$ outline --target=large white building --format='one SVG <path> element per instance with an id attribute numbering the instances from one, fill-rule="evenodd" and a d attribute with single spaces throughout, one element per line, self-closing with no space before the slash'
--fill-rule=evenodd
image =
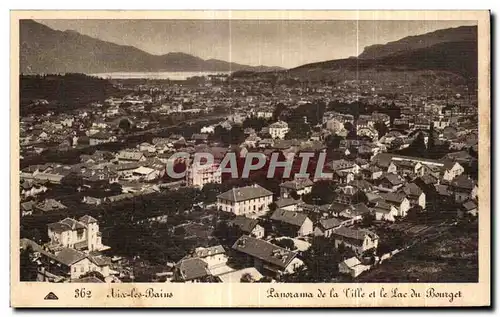
<path id="1" fill-rule="evenodd" d="M 289 130 L 288 125 L 285 121 L 279 121 L 274 123 L 269 126 L 269 133 L 272 137 L 274 139 L 284 139 Z"/>
<path id="2" fill-rule="evenodd" d="M 273 193 L 259 185 L 255 184 L 255 185 L 237 188 L 234 188 L 221 194 L 217 198 L 217 209 L 220 210 L 233 213 L 237 215 L 245 215 L 251 218 L 255 218 L 264 215 L 269 210 L 269 206 L 273 201 Z"/>
<path id="3" fill-rule="evenodd" d="M 196 186 L 200 188 L 209 183 L 215 183 L 219 184 L 222 182 L 221 175 L 221 171 L 219 168 L 218 164 L 213 164 L 210 166 L 194 164 L 187 169 L 186 174 L 186 180 L 188 186 Z"/>

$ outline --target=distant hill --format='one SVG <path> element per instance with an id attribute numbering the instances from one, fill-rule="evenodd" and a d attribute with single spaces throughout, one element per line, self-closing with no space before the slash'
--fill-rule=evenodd
<path id="1" fill-rule="evenodd" d="M 271 71 L 283 69 L 278 67 L 256 66 L 243 65 L 214 59 L 206 60 L 188 54 L 176 52 L 163 55 L 153 55 L 131 46 L 126 46 L 104 41 L 81 34 L 75 31 L 58 31 L 31 20 L 20 20 L 20 72 L 28 74 L 69 73 L 84 73 L 129 72 L 172 71 L 235 71 L 239 70 L 262 71 Z"/>
<path id="2" fill-rule="evenodd" d="M 461 41 L 457 42 L 444 42 L 428 47 L 411 50 L 407 50 L 379 58 L 375 59 L 365 59 L 353 58 L 315 63 L 301 66 L 290 70 L 290 74 L 297 75 L 320 70 L 332 73 L 336 71 L 351 71 L 356 72 L 375 71 L 379 72 L 388 71 L 420 71 L 424 70 L 445 71 L 467 78 L 472 78 L 477 77 L 477 42 L 469 41 Z"/>
<path id="3" fill-rule="evenodd" d="M 451 42 L 477 42 L 477 26 L 461 26 L 461 27 L 438 30 L 436 31 L 420 35 L 406 37 L 402 39 L 384 44 L 372 45 L 364 48 L 363 52 L 357 57 L 360 59 L 377 59 L 391 55 L 398 54 L 414 50 L 426 48 L 439 44 Z"/>
<path id="4" fill-rule="evenodd" d="M 284 79 L 297 79 L 301 81 L 322 81 L 335 82 L 349 80 L 366 80 L 407 84 L 426 89 L 425 87 L 448 82 L 477 85 L 477 26 L 465 26 L 456 28 L 445 29 L 421 35 L 408 37 L 382 45 L 376 45 L 367 47 L 360 56 L 337 60 L 332 60 L 308 64 L 276 73 L 255 73 L 244 71 L 234 73 L 234 77 L 255 78 L 269 80 L 273 78 Z"/>

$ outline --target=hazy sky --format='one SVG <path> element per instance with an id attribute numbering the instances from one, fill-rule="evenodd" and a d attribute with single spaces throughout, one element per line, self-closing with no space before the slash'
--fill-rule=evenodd
<path id="1" fill-rule="evenodd" d="M 356 56 L 362 52 L 364 47 L 373 44 L 383 44 L 411 35 L 421 34 L 439 29 L 468 25 L 477 25 L 475 21 L 344 21 L 260 20 L 37 20 L 50 27 L 59 30 L 74 30 L 86 35 L 123 45 L 131 45 L 153 54 L 165 54 L 169 52 L 183 52 L 207 59 L 214 58 L 249 65 L 279 66 L 289 68 L 308 63 Z"/>

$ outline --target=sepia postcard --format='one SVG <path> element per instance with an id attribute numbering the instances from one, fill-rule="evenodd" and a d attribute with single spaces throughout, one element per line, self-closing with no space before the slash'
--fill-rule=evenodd
<path id="1" fill-rule="evenodd" d="M 480 307 L 491 306 L 490 119 L 490 11 L 11 11 L 11 307 L 30 307 Z"/>

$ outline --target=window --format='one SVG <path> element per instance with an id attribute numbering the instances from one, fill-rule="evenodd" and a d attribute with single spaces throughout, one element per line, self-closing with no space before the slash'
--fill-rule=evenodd
<path id="1" fill-rule="evenodd" d="M 82 272 L 84 272 L 84 267 L 82 266 L 80 270 Z"/>
<path id="2" fill-rule="evenodd" d="M 73 272 L 77 272 L 77 268 L 76 266 L 73 268 Z"/>

